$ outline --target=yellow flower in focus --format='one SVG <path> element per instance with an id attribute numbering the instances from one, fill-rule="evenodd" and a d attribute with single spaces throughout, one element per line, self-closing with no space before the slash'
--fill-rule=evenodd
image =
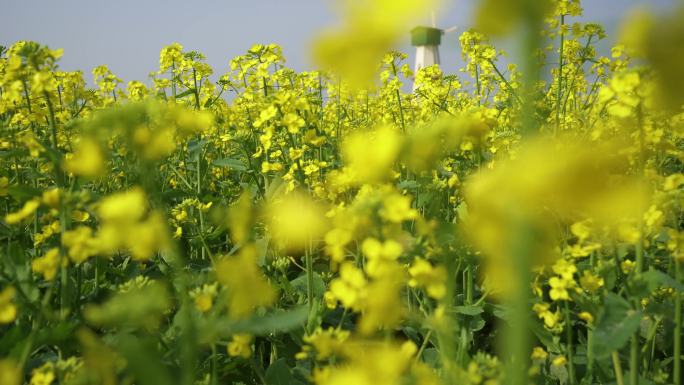
<path id="1" fill-rule="evenodd" d="M 569 294 L 567 289 L 571 286 L 567 280 L 557 277 L 553 277 L 549 279 L 549 284 L 551 288 L 549 292 L 550 297 L 553 301 L 566 300 L 570 300 Z"/>
<path id="2" fill-rule="evenodd" d="M 556 311 L 554 312 L 550 311 L 550 304 L 546 303 L 538 303 L 533 305 L 533 311 L 537 314 L 538 318 L 543 319 L 545 327 L 553 331 L 557 330 L 561 327 L 561 323 L 562 316 L 560 312 Z"/>
<path id="3" fill-rule="evenodd" d="M 228 354 L 233 357 L 241 357 L 246 359 L 251 357 L 252 353 L 251 344 L 252 340 L 252 336 L 248 334 L 234 334 L 232 338 L 227 347 Z"/>
<path id="4" fill-rule="evenodd" d="M 16 305 L 12 301 L 14 297 L 16 292 L 15 288 L 10 286 L 0 291 L 0 324 L 8 324 L 12 322 L 16 319 L 17 313 L 17 309 Z"/>
<path id="5" fill-rule="evenodd" d="M 541 347 L 537 346 L 533 348 L 533 351 L 531 357 L 534 360 L 544 360 L 548 357 L 548 353 L 545 351 L 543 347 Z"/>
<path id="6" fill-rule="evenodd" d="M 598 291 L 604 284 L 604 279 L 598 276 L 592 274 L 589 270 L 585 270 L 582 277 L 580 279 L 580 284 L 584 290 L 592 294 Z"/>

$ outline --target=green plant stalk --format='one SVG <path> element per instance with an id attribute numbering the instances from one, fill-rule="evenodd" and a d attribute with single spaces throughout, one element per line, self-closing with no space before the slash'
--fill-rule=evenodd
<path id="1" fill-rule="evenodd" d="M 624 382 L 622 370 L 619 356 L 617 351 L 612 352 L 612 358 L 617 385 L 624 385 Z"/>
<path id="2" fill-rule="evenodd" d="M 572 385 L 576 384 L 574 365 L 573 338 L 571 319 L 570 310 L 568 301 L 565 301 L 564 306 L 565 317 L 566 327 L 566 351 L 568 359 L 569 384 Z"/>
<path id="3" fill-rule="evenodd" d="M 593 378 L 593 368 L 595 359 L 594 354 L 593 347 L 594 339 L 593 332 L 590 328 L 587 331 L 587 349 L 586 353 L 587 357 L 587 371 L 584 377 L 590 380 Z"/>
<path id="4" fill-rule="evenodd" d="M 522 103 L 522 101 L 510 83 L 496 65 L 494 61 L 492 59 L 488 59 L 488 61 L 492 66 L 495 72 L 498 76 L 504 83 L 512 96 L 520 103 Z"/>
<path id="5" fill-rule="evenodd" d="M 586 348 L 587 366 L 587 370 L 584 377 L 585 381 L 587 378 L 590 384 L 593 377 L 593 370 L 595 358 L 594 356 L 593 345 L 594 341 L 593 330 L 587 325 L 587 343 Z M 595 252 L 590 253 L 590 266 L 592 270 L 595 265 Z M 591 295 L 591 300 L 594 301 L 594 295 Z"/>
<path id="6" fill-rule="evenodd" d="M 201 201 L 202 186 L 201 185 L 201 166 L 202 148 L 200 144 L 202 137 L 201 133 L 197 137 L 199 149 L 195 160 L 196 162 L 196 189 L 197 199 Z M 198 111 L 201 109 L 199 97 L 199 92 L 196 74 L 196 70 L 193 68 L 194 93 L 195 103 L 195 107 Z M 201 208 L 199 209 L 200 229 L 200 236 L 203 241 L 205 227 L 204 220 L 204 216 Z M 208 249 L 204 243 L 201 249 L 201 260 L 205 260 Z"/>
<path id="7" fill-rule="evenodd" d="M 513 385 L 528 385 L 528 371 L 530 360 L 531 343 L 529 333 L 529 300 L 530 292 L 529 288 L 530 276 L 530 256 L 533 252 L 534 241 L 532 228 L 525 222 L 519 221 L 520 225 L 514 227 L 520 230 L 511 235 L 510 244 L 514 259 L 512 277 L 513 281 L 513 288 L 507 301 L 510 311 L 509 326 L 504 335 L 503 345 L 507 368 L 506 373 L 506 383 Z"/>
<path id="8" fill-rule="evenodd" d="M 560 24 L 559 28 L 560 34 L 559 64 L 559 69 L 557 86 L 556 115 L 556 123 L 554 135 L 555 135 L 560 127 L 561 109 L 562 90 L 563 78 L 563 67 L 564 39 L 563 26 L 564 28 L 565 14 L 560 15 Z"/>
<path id="9" fill-rule="evenodd" d="M 458 351 L 463 347 L 457 346 L 458 342 L 454 337 L 454 333 L 460 328 L 458 321 L 452 314 L 448 313 L 444 315 L 447 319 L 447 324 L 453 327 L 444 327 L 442 324 L 435 328 L 435 332 L 438 346 L 438 351 L 441 362 L 455 362 L 456 357 L 459 355 Z M 447 276 L 451 278 L 446 280 L 446 294 L 440 301 L 440 305 L 447 309 L 453 308 L 457 289 L 457 278 L 459 274 L 461 259 L 456 255 L 452 255 L 446 254 L 443 259 L 444 265 L 447 271 Z M 449 385 L 459 383 L 453 380 L 457 377 L 457 365 L 448 365 L 445 369 L 445 384 Z"/>
<path id="10" fill-rule="evenodd" d="M 638 385 L 639 381 L 638 380 L 639 376 L 638 372 L 639 364 L 639 336 L 638 331 L 633 334 L 631 341 L 630 348 L 630 359 L 629 364 L 630 368 L 629 377 L 629 381 L 630 385 Z"/>
<path id="11" fill-rule="evenodd" d="M 630 365 L 629 381 L 630 385 L 638 385 L 639 381 L 639 331 L 636 331 L 631 338 L 630 351 L 630 356 L 629 367 Z M 643 207 L 640 207 L 638 220 L 639 238 L 635 251 L 636 255 L 635 270 L 637 277 L 643 272 L 644 266 L 644 232 Z M 644 174 L 645 154 L 645 144 L 642 107 L 640 103 L 637 107 L 637 123 L 639 130 L 639 140 L 638 173 L 641 178 Z M 639 306 L 638 298 L 635 302 L 635 307 Z"/>
<path id="12" fill-rule="evenodd" d="M 509 248 L 512 252 L 514 270 L 512 275 L 513 287 L 508 304 L 511 309 L 510 326 L 503 336 L 503 349 L 506 367 L 506 383 L 512 385 L 525 385 L 529 383 L 528 370 L 530 362 L 531 341 L 529 327 L 530 310 L 529 305 L 531 273 L 531 257 L 534 252 L 534 238 L 533 229 L 524 218 L 512 218 L 515 230 L 508 241 Z M 541 44 L 540 30 L 542 30 L 543 12 L 537 0 L 525 0 L 523 5 L 523 17 L 521 21 L 523 28 L 523 38 L 521 42 L 521 53 L 525 59 L 523 65 L 523 101 L 521 111 L 521 134 L 523 138 L 535 135 L 538 130 L 535 114 L 534 97 L 533 93 L 539 74 L 539 67 L 536 54 Z"/>
<path id="13" fill-rule="evenodd" d="M 308 247 L 305 247 L 305 263 L 307 283 L 307 296 L 309 311 L 310 313 L 313 306 L 314 300 L 314 293 L 313 288 L 314 284 L 313 269 L 313 258 L 310 251 Z"/>
<path id="14" fill-rule="evenodd" d="M 216 344 L 212 342 L 211 347 L 211 384 L 213 385 L 217 385 L 218 383 L 218 364 L 217 353 Z"/>
<path id="15" fill-rule="evenodd" d="M 682 352 L 681 348 L 682 346 L 682 303 L 682 291 L 677 291 L 675 295 L 674 343 L 673 356 L 674 359 L 673 364 L 673 384 L 680 385 L 682 380 L 681 376 Z M 682 272 L 681 263 L 675 260 L 675 271 L 676 279 L 680 282 L 682 282 Z"/>
<path id="16" fill-rule="evenodd" d="M 466 285 L 465 289 L 466 295 L 466 304 L 468 305 L 472 304 L 473 300 L 474 280 L 472 271 L 473 267 L 474 266 L 470 265 L 466 268 L 465 272 L 466 276 Z"/>
<path id="17" fill-rule="evenodd" d="M 522 70 L 522 102 L 521 116 L 522 124 L 521 133 L 523 137 L 533 135 L 538 133 L 538 125 L 535 115 L 535 110 L 534 95 L 536 84 L 539 78 L 540 68 L 537 56 L 538 51 L 542 45 L 542 40 L 539 33 L 543 28 L 543 12 L 538 1 L 534 0 L 525 0 L 523 5 L 524 9 L 524 17 L 521 23 L 524 29 L 523 32 L 524 36 L 521 42 L 521 52 L 524 58 L 521 68 Z"/>
<path id="18" fill-rule="evenodd" d="M 399 89 L 396 89 L 395 92 L 399 109 L 401 128 L 402 128 L 402 132 L 405 131 L 405 125 L 404 112 L 401 99 L 401 95 Z M 394 63 L 394 60 L 392 60 L 392 68 L 395 79 L 397 76 L 397 72 L 396 67 Z"/>

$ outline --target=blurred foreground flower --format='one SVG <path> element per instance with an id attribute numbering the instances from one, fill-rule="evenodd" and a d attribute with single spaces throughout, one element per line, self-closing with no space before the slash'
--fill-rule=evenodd
<path id="1" fill-rule="evenodd" d="M 303 250 L 308 244 L 321 238 L 327 229 L 327 224 L 323 207 L 318 203 L 314 201 L 307 195 L 303 193 L 295 192 L 287 195 L 267 205 L 265 213 L 270 232 L 278 244 L 288 250 L 296 251 Z"/>
<path id="2" fill-rule="evenodd" d="M 352 86 L 360 87 L 370 85 L 383 57 L 392 47 L 400 37 L 404 36 L 412 25 L 420 21 L 422 17 L 428 16 L 428 12 L 437 6 L 438 0 L 344 0 L 343 5 L 344 22 L 340 28 L 323 32 L 314 42 L 313 53 L 315 61 L 325 69 L 331 70 L 339 75 Z"/>
<path id="3" fill-rule="evenodd" d="M 101 222 L 101 226 L 96 238 L 102 251 L 106 253 L 113 253 L 121 249 L 126 249 L 130 251 L 132 257 L 137 260 L 145 260 L 151 258 L 154 253 L 167 250 L 170 245 L 170 238 L 166 222 L 161 213 L 154 211 L 148 213 L 146 196 L 143 190 L 137 186 L 126 191 L 112 194 L 101 201 L 98 211 Z"/>
<path id="4" fill-rule="evenodd" d="M 257 248 L 251 244 L 244 246 L 237 256 L 225 257 L 218 262 L 216 266 L 216 270 L 217 280 L 227 288 L 228 292 L 228 308 L 231 317 L 236 319 L 245 317 L 250 314 L 255 308 L 272 304 L 276 299 L 276 293 L 267 280 L 257 265 Z"/>
<path id="5" fill-rule="evenodd" d="M 560 226 L 564 223 L 572 223 L 578 218 L 592 218 L 599 224 L 613 226 L 622 221 L 637 218 L 641 215 L 648 196 L 645 183 L 637 177 L 629 175 L 629 160 L 619 143 L 583 143 L 577 140 L 571 142 L 558 140 L 538 139 L 524 145 L 519 151 L 516 159 L 498 164 L 496 168 L 480 172 L 471 179 L 466 189 L 466 200 L 468 204 L 469 214 L 463 224 L 463 229 L 486 256 L 487 271 L 492 283 L 504 294 L 517 282 L 509 277 L 515 262 L 514 254 L 524 248 L 532 265 L 547 265 L 553 262 L 556 253 L 554 246 L 558 238 Z"/>
<path id="6" fill-rule="evenodd" d="M 621 39 L 632 52 L 638 56 L 642 56 L 649 61 L 652 66 L 658 86 L 659 96 L 658 101 L 661 107 L 665 107 L 676 111 L 684 105 L 684 77 L 680 74 L 684 66 L 684 18 L 684 6 L 680 5 L 678 8 L 661 17 L 656 17 L 645 11 L 635 11 L 622 25 Z"/>

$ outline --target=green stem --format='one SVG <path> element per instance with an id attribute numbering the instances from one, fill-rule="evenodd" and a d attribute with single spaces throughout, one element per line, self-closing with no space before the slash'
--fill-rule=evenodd
<path id="1" fill-rule="evenodd" d="M 474 281 L 472 272 L 473 266 L 469 265 L 465 271 L 466 275 L 466 304 L 468 305 L 472 304 L 473 300 Z"/>
<path id="2" fill-rule="evenodd" d="M 673 384 L 678 385 L 682 384 L 681 372 L 682 356 L 682 352 L 681 348 L 682 344 L 682 336 L 681 334 L 683 325 L 682 324 L 682 297 L 683 295 L 681 291 L 676 291 L 675 298 L 674 343 L 674 349 L 673 356 L 674 360 L 673 365 Z M 682 280 L 682 273 L 681 264 L 679 261 L 675 261 L 675 272 L 676 278 L 680 283 Z"/>
<path id="3" fill-rule="evenodd" d="M 630 385 L 638 385 L 639 381 L 638 382 L 639 374 L 638 376 L 639 358 L 639 349 L 638 332 L 634 332 L 636 333 L 632 337 L 630 347 L 630 359 L 629 364 L 630 368 L 629 377 L 629 381 Z"/>
<path id="4" fill-rule="evenodd" d="M 574 366 L 573 341 L 572 326 L 569 305 L 568 301 L 565 301 L 565 305 L 564 309 L 565 313 L 566 329 L 566 351 L 568 359 L 569 384 L 572 385 L 576 384 Z"/>
<path id="5" fill-rule="evenodd" d="M 623 375 L 620 361 L 619 356 L 617 351 L 612 352 L 612 358 L 617 385 L 624 385 Z"/>
<path id="6" fill-rule="evenodd" d="M 211 347 L 211 369 L 212 373 L 211 374 L 211 384 L 213 385 L 217 385 L 218 383 L 218 365 L 216 344 L 212 344 Z"/>
<path id="7" fill-rule="evenodd" d="M 399 90 L 398 87 L 395 91 L 395 92 L 397 99 L 398 106 L 399 108 L 400 120 L 402 131 L 405 131 L 405 124 L 404 113 L 401 99 L 401 95 Z M 392 61 L 392 69 L 395 77 L 397 77 L 397 72 L 396 67 L 394 63 L 394 61 Z"/>
<path id="8" fill-rule="evenodd" d="M 508 303 L 511 313 L 508 329 L 504 335 L 504 350 L 507 368 L 506 373 L 507 383 L 513 385 L 526 385 L 529 381 L 528 374 L 531 346 L 531 341 L 529 333 L 529 302 L 530 292 L 529 288 L 530 276 L 530 256 L 533 252 L 534 244 L 534 233 L 530 225 L 521 220 L 517 222 L 521 224 L 515 228 L 521 229 L 511 237 L 510 243 L 514 260 L 513 264 L 514 270 L 512 275 L 513 287 Z"/>
<path id="9" fill-rule="evenodd" d="M 585 376 L 590 382 L 593 377 L 594 356 L 593 345 L 594 341 L 593 330 L 589 329 L 587 331 L 587 371 Z"/>
<path id="10" fill-rule="evenodd" d="M 492 59 L 488 59 L 488 61 L 492 66 L 495 72 L 498 76 L 504 83 L 512 96 L 516 99 L 517 102 L 522 104 L 522 101 L 510 83 L 505 77 L 503 74 L 495 64 L 495 63 Z"/>
<path id="11" fill-rule="evenodd" d="M 559 65 L 557 88 L 556 113 L 556 123 L 554 135 L 555 135 L 560 127 L 561 111 L 562 88 L 563 76 L 563 65 L 564 37 L 564 33 L 563 29 L 564 25 L 565 15 L 560 15 L 560 28 L 559 26 L 560 35 Z"/>
<path id="12" fill-rule="evenodd" d="M 629 363 L 630 367 L 630 385 L 638 385 L 639 381 L 639 332 L 637 331 L 632 335 L 630 347 L 630 359 Z M 636 264 L 635 269 L 636 277 L 640 275 L 644 268 L 644 230 L 643 207 L 639 207 L 638 221 L 639 239 L 636 245 Z M 639 130 L 639 144 L 640 148 L 638 156 L 638 172 L 640 177 L 644 176 L 645 154 L 645 144 L 642 107 L 641 102 L 637 107 L 637 122 Z M 639 307 L 639 302 L 636 298 L 635 306 Z"/>

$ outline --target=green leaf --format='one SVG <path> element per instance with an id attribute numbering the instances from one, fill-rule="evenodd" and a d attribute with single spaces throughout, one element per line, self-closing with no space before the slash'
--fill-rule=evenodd
<path id="1" fill-rule="evenodd" d="M 154 282 L 139 288 L 133 288 L 128 291 L 118 293 L 102 305 L 88 305 L 84 310 L 84 315 L 87 321 L 93 325 L 108 327 L 120 327 L 145 328 L 151 330 L 157 327 L 163 314 L 167 311 L 170 305 L 170 299 L 167 290 L 161 283 Z"/>
<path id="2" fill-rule="evenodd" d="M 229 326 L 229 334 L 238 333 L 249 333 L 257 336 L 280 332 L 286 332 L 303 326 L 308 316 L 308 306 L 304 305 L 291 310 L 277 310 L 269 314 L 261 316 L 253 316 L 246 319 L 238 321 Z"/>
<path id="3" fill-rule="evenodd" d="M 175 98 L 177 99 L 190 95 L 194 94 L 194 89 L 191 88 L 181 93 L 176 95 Z"/>
<path id="4" fill-rule="evenodd" d="M 161 385 L 177 383 L 179 381 L 173 381 L 169 373 L 168 369 L 161 364 L 161 356 L 155 348 L 154 340 L 142 339 L 138 336 L 126 335 L 122 335 L 117 338 L 116 345 L 118 349 L 126 359 L 127 367 L 137 380 L 140 385 Z"/>
<path id="5" fill-rule="evenodd" d="M 417 181 L 413 180 L 402 180 L 397 184 L 397 188 L 402 189 L 417 190 L 420 186 L 420 185 Z"/>
<path id="6" fill-rule="evenodd" d="M 244 171 L 248 169 L 241 160 L 236 158 L 224 158 L 222 159 L 218 159 L 213 161 L 213 166 L 225 167 L 233 170 L 240 171 Z"/>
<path id="7" fill-rule="evenodd" d="M 289 385 L 293 382 L 293 377 L 287 364 L 285 358 L 280 358 L 271 364 L 266 371 L 265 376 L 265 381 L 267 385 Z"/>
<path id="8" fill-rule="evenodd" d="M 480 314 L 484 312 L 484 310 L 482 306 L 470 305 L 466 305 L 462 306 L 457 306 L 455 307 L 455 311 L 460 314 L 468 315 L 472 316 Z"/>
<path id="9" fill-rule="evenodd" d="M 9 194 L 14 198 L 20 201 L 35 197 L 41 195 L 42 191 L 39 189 L 26 185 L 10 185 L 7 190 Z"/>
<path id="10" fill-rule="evenodd" d="M 597 358 L 606 358 L 614 351 L 621 349 L 626 344 L 633 333 L 639 328 L 641 319 L 641 312 L 633 309 L 626 300 L 614 293 L 608 293 L 605 299 L 603 312 L 600 316 L 594 331 L 593 346 L 593 350 Z"/>
<path id="11" fill-rule="evenodd" d="M 539 340 L 547 349 L 549 351 L 555 353 L 560 353 L 561 351 L 560 347 L 557 341 L 554 337 L 552 333 L 545 329 L 542 322 L 537 319 L 535 319 L 530 322 L 530 328 L 534 334 Z"/>
<path id="12" fill-rule="evenodd" d="M 651 268 L 650 270 L 642 274 L 641 274 L 640 278 L 644 280 L 648 284 L 649 292 L 653 292 L 661 286 L 665 286 L 673 288 L 680 292 L 684 292 L 684 285 L 682 284 L 672 277 L 658 270 Z"/>
<path id="13" fill-rule="evenodd" d="M 307 290 L 307 277 L 305 272 L 290 282 L 293 288 L 302 294 L 306 296 Z M 318 273 L 314 272 L 313 279 L 313 291 L 315 297 L 322 297 L 325 291 L 325 284 L 323 280 Z"/>

